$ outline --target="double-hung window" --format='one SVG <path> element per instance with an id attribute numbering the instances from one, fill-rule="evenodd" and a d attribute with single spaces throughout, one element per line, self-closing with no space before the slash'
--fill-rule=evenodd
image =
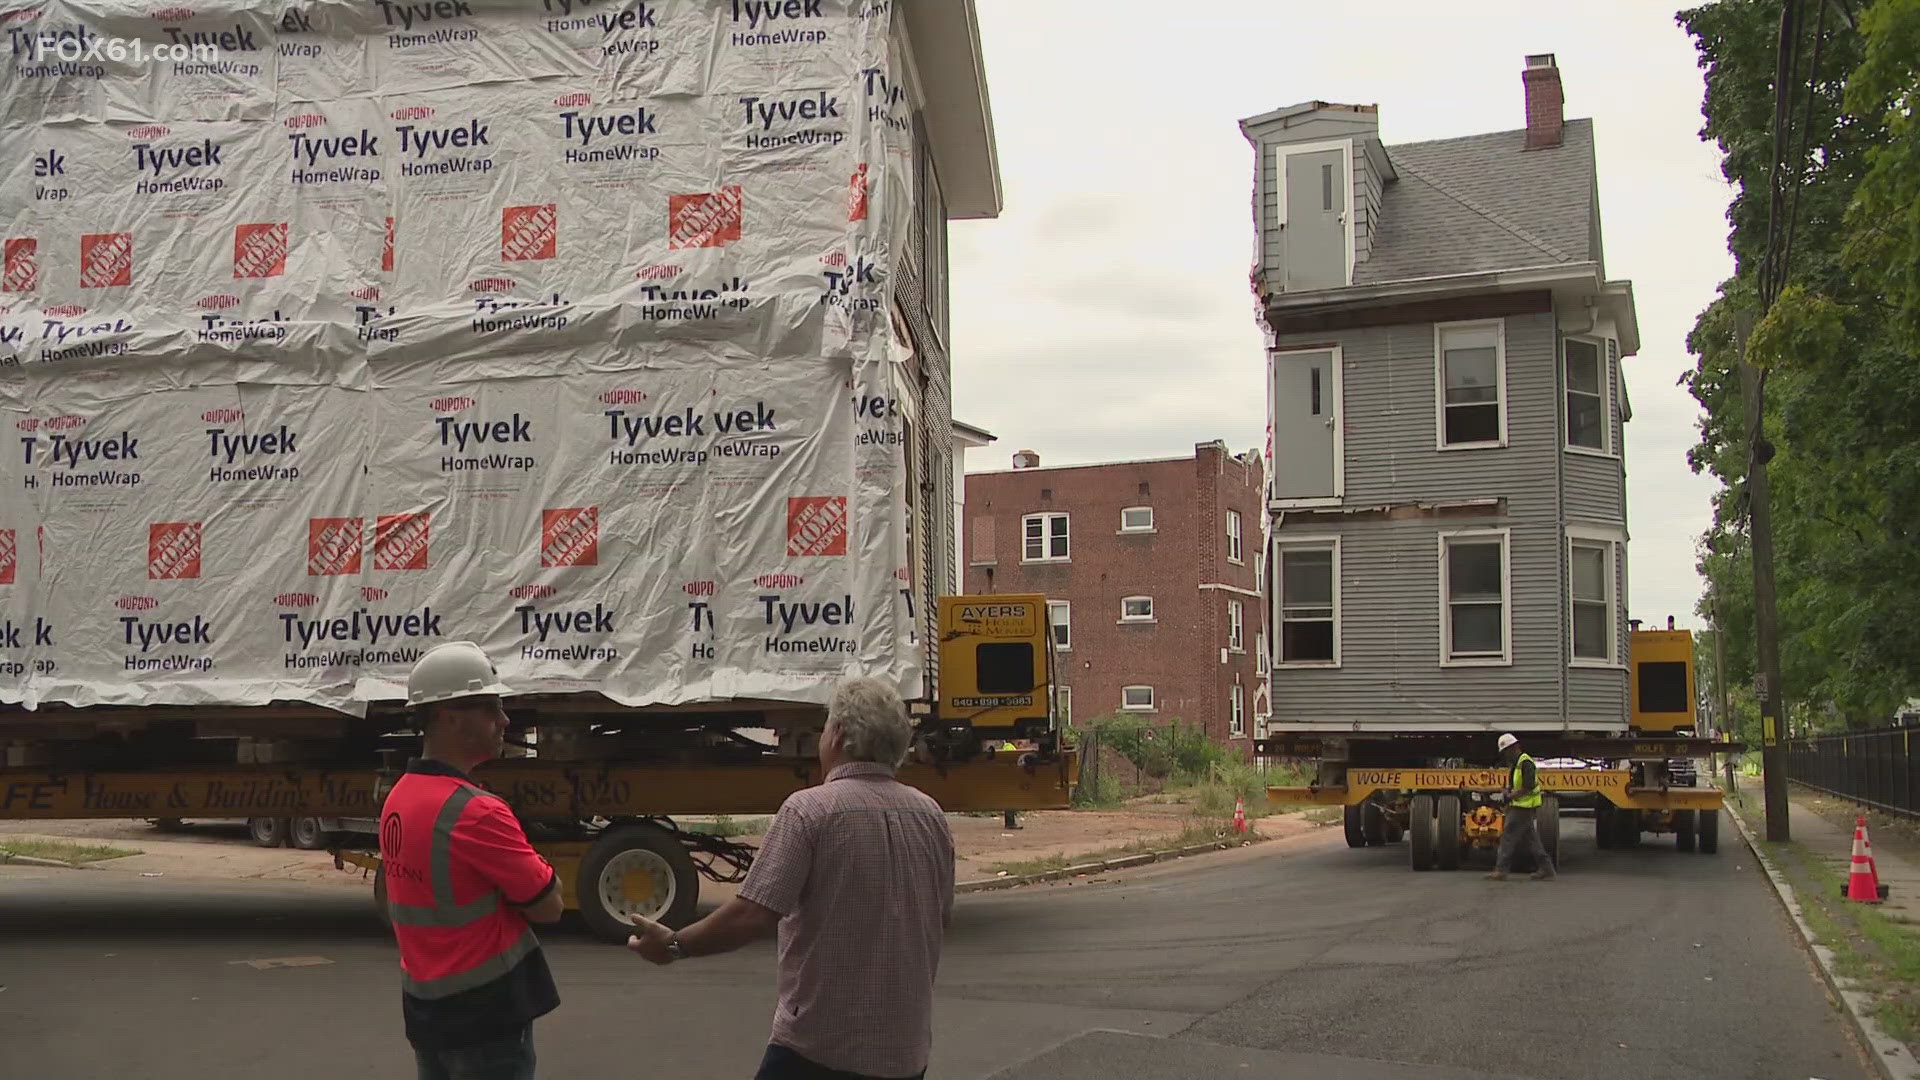
<path id="1" fill-rule="evenodd" d="M 1476 530 L 1442 534 L 1440 542 L 1440 566 L 1442 609 L 1442 662 L 1449 664 L 1502 664 L 1511 662 L 1511 625 L 1508 583 L 1509 542 L 1507 530 Z"/>
<path id="2" fill-rule="evenodd" d="M 1069 517 L 1065 513 L 1029 514 L 1023 520 L 1024 542 L 1023 562 L 1069 561 Z"/>
<path id="3" fill-rule="evenodd" d="M 1328 540 L 1311 542 L 1289 542 L 1278 547 L 1280 665 L 1311 665 L 1330 666 L 1339 664 L 1338 541 Z"/>
<path id="4" fill-rule="evenodd" d="M 1503 323 L 1440 324 L 1436 327 L 1437 379 L 1439 395 L 1439 447 L 1444 448 L 1504 446 L 1506 434 Z"/>

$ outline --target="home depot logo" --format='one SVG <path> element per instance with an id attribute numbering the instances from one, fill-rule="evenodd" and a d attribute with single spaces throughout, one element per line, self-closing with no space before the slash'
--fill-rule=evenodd
<path id="1" fill-rule="evenodd" d="M 845 496 L 823 497 L 790 497 L 788 501 L 787 524 L 787 555 L 796 557 L 817 556 L 838 556 L 846 554 L 848 524 Z"/>
<path id="2" fill-rule="evenodd" d="M 393 217 L 386 217 L 385 222 L 385 234 L 383 247 L 381 272 L 392 272 L 394 268 L 394 221 Z"/>
<path id="3" fill-rule="evenodd" d="M 287 223 L 238 224 L 235 231 L 234 246 L 233 276 L 237 279 L 281 276 L 285 270 L 289 239 L 289 227 Z"/>
<path id="4" fill-rule="evenodd" d="M 315 518 L 309 522 L 308 576 L 331 576 L 354 575 L 360 573 L 362 552 L 362 523 L 360 518 Z"/>
<path id="5" fill-rule="evenodd" d="M 867 163 L 860 163 L 851 177 L 849 193 L 849 222 L 858 222 L 866 220 L 868 216 L 869 202 L 868 167 Z"/>
<path id="6" fill-rule="evenodd" d="M 275 604 L 282 607 L 297 608 L 303 608 L 312 606 L 320 602 L 317 594 L 301 592 L 290 592 L 277 595 L 274 599 Z"/>
<path id="7" fill-rule="evenodd" d="M 741 240 L 743 217 L 743 192 L 739 185 L 724 186 L 717 192 L 670 196 L 669 218 L 670 249 L 718 247 Z"/>
<path id="8" fill-rule="evenodd" d="M 16 533 L 11 529 L 0 530 L 0 585 L 9 585 L 14 583 L 16 575 L 17 556 Z"/>
<path id="9" fill-rule="evenodd" d="M 37 238 L 9 238 L 4 243 L 4 261 L 0 263 L 0 292 L 29 292 L 37 287 L 38 274 L 37 251 Z"/>
<path id="10" fill-rule="evenodd" d="M 509 596 L 514 599 L 522 600 L 541 599 L 549 598 L 557 594 L 557 589 L 550 585 L 542 584 L 523 584 L 509 590 Z"/>
<path id="11" fill-rule="evenodd" d="M 549 567 L 597 566 L 598 515 L 596 507 L 549 509 L 543 511 L 541 553 L 541 566 Z"/>
<path id="12" fill-rule="evenodd" d="M 502 219 L 501 258 L 507 261 L 532 261 L 553 259 L 556 253 L 557 241 L 557 204 L 504 207 Z"/>
<path id="13" fill-rule="evenodd" d="M 142 611 L 151 610 L 159 605 L 157 598 L 144 596 L 122 595 L 113 602 L 113 606 L 123 611 Z"/>
<path id="14" fill-rule="evenodd" d="M 133 238 L 131 233 L 104 233 L 100 234 L 84 234 L 81 238 L 79 285 L 84 288 L 120 287 L 130 285 L 133 262 Z"/>
<path id="15" fill-rule="evenodd" d="M 429 514 L 425 512 L 379 516 L 376 521 L 373 558 L 375 570 L 405 571 L 424 570 L 428 568 L 429 528 Z"/>
<path id="16" fill-rule="evenodd" d="M 202 524 L 198 522 L 150 523 L 148 549 L 148 577 L 152 580 L 196 579 L 200 577 L 202 546 Z"/>

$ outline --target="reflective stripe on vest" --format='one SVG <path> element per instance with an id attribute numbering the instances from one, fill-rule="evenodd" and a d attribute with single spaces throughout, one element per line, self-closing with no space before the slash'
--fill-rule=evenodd
<path id="1" fill-rule="evenodd" d="M 416 999 L 433 1000 L 445 998 L 480 986 L 504 976 L 538 947 L 537 937 L 529 926 L 522 935 L 504 950 L 468 970 L 433 979 L 417 980 L 403 973 L 403 991 Z"/>
<path id="2" fill-rule="evenodd" d="M 1542 804 L 1542 779 L 1536 762 L 1535 767 L 1535 789 L 1530 793 L 1516 795 L 1511 801 L 1512 806 L 1520 808 L 1539 808 Z M 1520 792 L 1523 780 L 1522 773 L 1522 765 L 1534 762 L 1524 751 L 1516 760 L 1511 776 L 1510 785 L 1515 792 Z"/>
<path id="3" fill-rule="evenodd" d="M 451 792 L 436 817 L 430 848 L 430 878 L 435 902 L 432 906 L 400 904 L 389 900 L 388 908 L 391 921 L 397 925 L 439 927 L 463 927 L 492 915 L 502 905 L 502 897 L 495 891 L 465 905 L 456 904 L 453 882 L 451 849 L 453 833 L 467 804 L 482 793 L 481 789 L 461 784 Z"/>

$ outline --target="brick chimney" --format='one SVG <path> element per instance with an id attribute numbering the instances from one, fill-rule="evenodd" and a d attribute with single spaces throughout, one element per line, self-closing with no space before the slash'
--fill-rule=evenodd
<path id="1" fill-rule="evenodd" d="M 1564 99 L 1560 74 L 1553 53 L 1526 56 L 1523 75 L 1526 103 L 1526 150 L 1532 150 L 1561 146 L 1564 115 Z"/>

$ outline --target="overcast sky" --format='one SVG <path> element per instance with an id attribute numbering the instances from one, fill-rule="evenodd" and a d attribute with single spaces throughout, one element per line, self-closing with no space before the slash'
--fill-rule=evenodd
<path id="1" fill-rule="evenodd" d="M 1631 617 L 1697 627 L 1693 540 L 1709 524 L 1712 483 L 1687 469 L 1698 406 L 1675 381 L 1691 364 L 1684 337 L 1731 267 L 1717 149 L 1698 140 L 1703 73 L 1670 4 L 1623 0 L 1587 5 L 1503 2 L 1375 0 L 1365 5 L 1237 0 L 1176 4 L 1158 0 L 977 0 L 1007 208 L 997 221 L 955 222 L 951 231 L 956 417 L 994 432 L 1000 442 L 968 453 L 969 469 L 1008 468 L 1013 450 L 1034 449 L 1048 465 L 1182 455 L 1216 437 L 1238 452 L 1264 445 L 1263 345 L 1247 280 L 1253 254 L 1252 151 L 1236 127 L 1240 119 L 1310 99 L 1376 105 L 1387 145 L 1524 127 L 1523 56 L 1556 53 L 1570 117 L 1594 117 L 1607 275 L 1633 281 L 1643 345 L 1623 366 L 1635 415 L 1627 427 Z"/>

